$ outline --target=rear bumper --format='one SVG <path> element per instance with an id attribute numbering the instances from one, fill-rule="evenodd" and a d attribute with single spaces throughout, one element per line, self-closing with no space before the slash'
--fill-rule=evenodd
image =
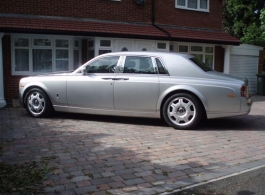
<path id="1" fill-rule="evenodd" d="M 219 118 L 227 117 L 238 116 L 250 114 L 248 113 L 251 111 L 252 103 L 253 103 L 251 97 L 247 97 L 249 98 L 241 98 L 240 108 L 240 112 L 228 112 L 224 113 L 214 112 L 207 112 L 207 117 L 208 119 Z"/>

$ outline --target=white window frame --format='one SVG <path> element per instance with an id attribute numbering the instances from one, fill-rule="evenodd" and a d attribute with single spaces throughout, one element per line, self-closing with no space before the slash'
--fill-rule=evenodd
<path id="1" fill-rule="evenodd" d="M 156 43 L 156 46 L 155 47 L 157 51 L 169 51 L 169 42 L 165 41 L 156 41 L 155 45 Z M 162 49 L 158 48 L 158 44 L 160 43 L 162 43 L 166 44 L 166 48 L 164 49 Z"/>
<path id="2" fill-rule="evenodd" d="M 25 72 L 28 73 L 28 72 L 32 72 L 32 66 L 29 65 L 29 71 L 19 71 L 15 71 L 15 67 L 16 66 L 15 61 L 15 49 L 28 49 L 29 53 L 29 64 L 32 64 L 32 52 L 30 51 L 31 45 L 31 40 L 33 40 L 29 38 L 29 37 L 21 35 L 22 36 L 16 37 L 12 37 L 11 44 L 11 51 L 12 61 L 11 59 L 12 63 L 11 62 L 12 66 L 12 75 L 14 75 L 14 71 L 15 72 L 19 75 L 25 75 Z M 24 47 L 23 45 L 23 47 L 15 46 L 15 39 L 18 38 L 28 39 L 29 43 L 28 42 L 28 47 Z"/>
<path id="3" fill-rule="evenodd" d="M 215 64 L 215 45 L 205 44 L 189 43 L 185 43 L 179 42 L 177 45 L 177 52 L 182 53 L 189 54 L 193 55 L 191 54 L 202 54 L 203 56 L 203 62 L 205 62 L 205 56 L 208 55 L 212 55 L 213 57 L 213 63 L 212 67 L 214 70 Z M 188 46 L 188 52 L 179 52 L 179 46 L 181 46 L 179 45 Z M 202 51 L 191 51 L 191 46 L 200 46 L 202 47 Z M 206 47 L 212 47 L 213 49 L 213 53 L 206 53 L 205 50 Z"/>
<path id="4" fill-rule="evenodd" d="M 114 50 L 114 40 L 111 38 L 106 38 L 96 37 L 94 41 L 95 55 L 96 56 L 100 55 L 99 54 L 99 50 L 110 50 L 112 53 Z M 100 41 L 102 40 L 106 40 L 110 41 L 111 45 L 109 46 L 100 46 Z"/>
<path id="5" fill-rule="evenodd" d="M 73 70 L 73 66 L 74 62 L 73 52 L 78 48 L 74 46 L 74 42 L 75 40 L 79 40 L 79 60 L 81 63 L 81 46 L 82 42 L 80 37 L 52 35 L 47 35 L 27 34 L 11 34 L 11 61 L 12 75 L 34 75 L 39 74 L 45 72 L 33 72 L 33 49 L 52 49 L 52 70 L 54 73 L 56 66 L 56 49 L 61 49 L 68 50 L 69 70 Z M 27 71 L 15 71 L 15 50 L 16 48 L 27 49 L 29 50 L 29 70 Z M 34 39 L 51 39 L 51 46 L 34 46 Z M 25 38 L 29 40 L 29 46 L 27 47 L 19 47 L 15 46 L 15 39 L 17 38 Z M 55 47 L 55 41 L 58 40 L 68 40 L 69 42 L 68 48 L 65 48 Z"/>
<path id="6" fill-rule="evenodd" d="M 185 0 L 185 6 L 178 5 L 178 0 L 175 0 L 175 8 L 182 9 L 190 10 L 195 11 L 205 12 L 209 12 L 210 0 L 207 0 L 207 9 L 204 9 L 200 8 L 200 1 L 202 0 L 198 0 L 197 3 L 197 7 L 196 9 L 190 8 L 188 8 L 188 1 L 190 0 Z"/>

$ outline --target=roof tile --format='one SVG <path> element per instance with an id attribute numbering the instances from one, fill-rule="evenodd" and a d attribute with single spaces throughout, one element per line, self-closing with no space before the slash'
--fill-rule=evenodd
<path id="1" fill-rule="evenodd" d="M 117 36 L 141 38 L 151 38 L 156 39 L 185 41 L 196 42 L 200 42 L 215 43 L 236 45 L 241 44 L 239 40 L 224 32 L 218 31 L 214 31 L 195 29 L 180 28 L 176 27 L 163 26 L 164 29 L 170 33 L 170 37 L 164 32 L 155 27 L 150 24 L 144 25 L 145 24 L 124 23 L 100 21 L 72 20 L 59 19 L 49 18 L 48 17 L 44 18 L 36 17 L 38 18 L 20 17 L 4 16 L 0 16 L 0 28 L 2 31 L 17 32 L 20 30 L 28 31 L 29 33 L 34 30 L 34 31 L 38 31 L 42 30 L 43 32 L 47 31 L 52 32 L 71 33 L 76 34 L 75 33 L 87 35 L 92 35 L 99 34 L 99 36 L 105 35 L 106 36 Z"/>

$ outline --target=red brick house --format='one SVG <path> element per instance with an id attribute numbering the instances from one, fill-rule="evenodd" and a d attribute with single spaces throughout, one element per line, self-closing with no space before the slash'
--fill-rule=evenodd
<path id="1" fill-rule="evenodd" d="M 221 31 L 222 15 L 222 0 L 58 0 L 54 1 L 50 0 L 23 0 L 19 1 L 11 0 L 3 0 L 0 7 L 0 107 L 11 103 L 13 99 L 18 97 L 18 81 L 24 76 L 32 75 L 47 72 L 62 71 L 74 69 L 93 57 L 103 53 L 117 51 L 132 50 L 136 51 L 145 50 L 163 51 L 189 53 L 195 55 L 218 71 L 225 72 L 229 66 L 230 46 L 240 44 L 239 40 Z"/>

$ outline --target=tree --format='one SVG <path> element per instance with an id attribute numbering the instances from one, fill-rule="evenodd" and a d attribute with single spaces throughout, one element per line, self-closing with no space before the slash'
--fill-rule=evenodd
<path id="1" fill-rule="evenodd" d="M 243 42 L 246 43 L 254 44 L 258 45 L 265 46 L 265 0 L 227 0 L 224 6 L 224 12 L 223 27 L 225 31 L 238 38 Z"/>

